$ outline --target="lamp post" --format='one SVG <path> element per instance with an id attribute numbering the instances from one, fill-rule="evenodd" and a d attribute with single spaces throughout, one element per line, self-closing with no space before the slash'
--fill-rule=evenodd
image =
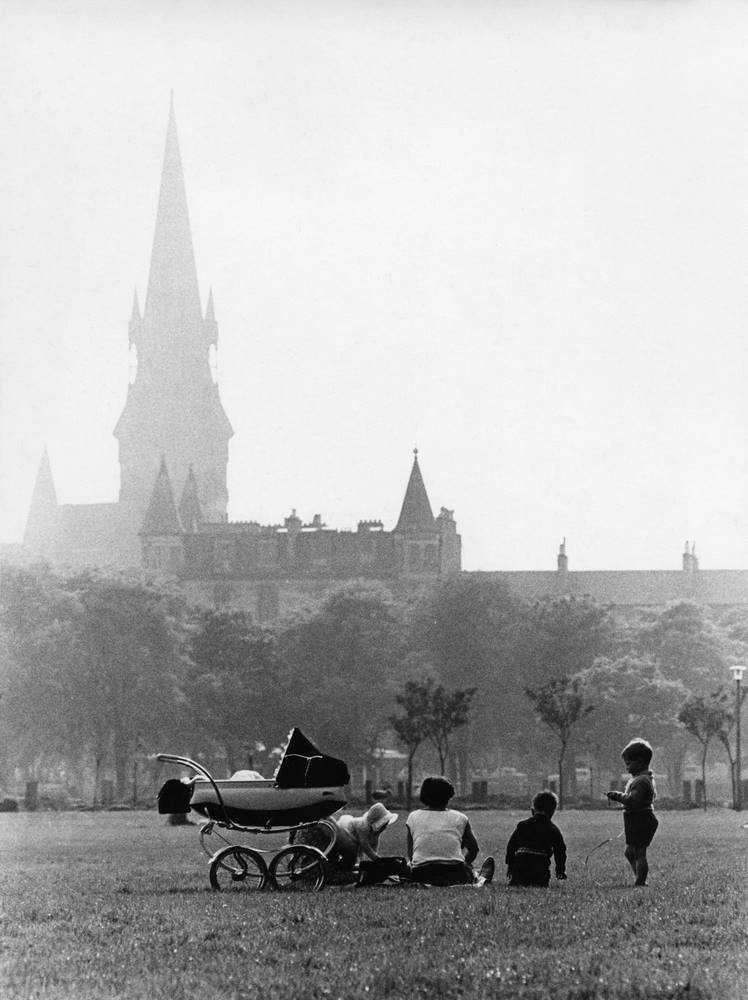
<path id="1" fill-rule="evenodd" d="M 736 683 L 736 750 L 735 773 L 735 802 L 734 806 L 737 812 L 742 810 L 741 765 L 741 735 L 740 726 L 741 704 L 741 682 L 743 675 L 747 668 L 743 665 L 732 665 L 730 670 Z"/>

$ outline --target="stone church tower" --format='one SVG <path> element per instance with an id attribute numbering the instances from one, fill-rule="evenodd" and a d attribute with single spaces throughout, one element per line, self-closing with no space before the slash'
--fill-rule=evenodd
<path id="1" fill-rule="evenodd" d="M 129 387 L 125 406 L 114 432 L 118 440 L 121 471 L 120 503 L 123 515 L 139 533 L 164 458 L 178 496 L 186 488 L 196 492 L 203 521 L 220 522 L 226 521 L 228 442 L 233 433 L 211 374 L 209 351 L 218 344 L 212 292 L 202 315 L 174 109 L 171 105 L 147 292 L 142 317 L 136 293 L 129 328 L 129 339 L 137 354 L 136 377 Z"/>
<path id="2" fill-rule="evenodd" d="M 227 521 L 227 478 L 228 442 L 233 433 L 211 374 L 210 351 L 218 343 L 212 293 L 202 314 L 173 102 L 170 111 L 147 293 L 142 316 L 136 293 L 129 325 L 129 340 L 137 355 L 137 374 L 128 389 L 125 405 L 114 432 L 119 444 L 121 482 L 118 502 L 87 504 L 58 504 L 48 456 L 44 452 L 34 490 L 23 541 L 25 555 L 69 566 L 94 565 L 116 567 L 141 565 L 142 557 L 141 533 L 154 525 L 149 510 L 154 489 L 166 476 L 182 498 L 179 507 L 189 522 L 219 523 Z"/>

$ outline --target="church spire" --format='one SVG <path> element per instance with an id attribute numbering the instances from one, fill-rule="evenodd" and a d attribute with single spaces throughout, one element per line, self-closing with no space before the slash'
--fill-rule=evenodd
<path id="1" fill-rule="evenodd" d="M 200 323 L 201 315 L 197 276 L 189 219 L 184 179 L 172 96 L 170 107 L 157 214 L 144 314 L 144 323 L 163 337 L 178 337 Z"/>
<path id="2" fill-rule="evenodd" d="M 154 481 L 164 454 L 173 483 L 180 489 L 193 465 L 202 517 L 207 522 L 225 521 L 228 495 L 226 481 L 228 442 L 233 432 L 222 405 L 215 377 L 215 358 L 211 349 L 217 337 L 212 295 L 208 300 L 205 319 L 201 307 L 173 104 L 170 109 L 147 293 L 142 316 L 136 299 L 130 323 L 130 337 L 137 350 L 137 360 L 124 408 L 114 432 L 118 440 L 121 471 L 120 501 L 127 508 L 129 522 L 137 534 L 151 500 Z"/>
<path id="3" fill-rule="evenodd" d="M 418 461 L 418 449 L 415 447 L 413 464 L 400 514 L 395 531 L 400 532 L 406 530 L 434 529 L 434 517 L 423 480 Z"/>

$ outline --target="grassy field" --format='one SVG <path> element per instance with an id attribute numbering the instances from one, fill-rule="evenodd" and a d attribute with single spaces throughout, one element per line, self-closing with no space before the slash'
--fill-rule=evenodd
<path id="1" fill-rule="evenodd" d="M 0 995 L 6 1000 L 139 998 L 176 1000 L 214 994 L 223 998 L 352 998 L 560 998 L 673 998 L 737 1000 L 748 995 L 747 888 L 748 830 L 734 813 L 664 813 L 651 854 L 650 887 L 631 889 L 620 838 L 597 850 L 586 869 L 583 860 L 592 847 L 620 830 L 620 814 L 567 812 L 557 817 L 570 849 L 569 879 L 544 890 L 508 889 L 500 862 L 494 886 L 442 889 L 383 887 L 368 890 L 328 887 L 320 893 L 213 893 L 208 884 L 207 861 L 199 850 L 196 827 L 168 827 L 156 813 L 0 814 Z M 520 813 L 473 813 L 472 822 L 482 847 L 503 862 L 503 849 Z M 391 854 L 403 852 L 403 820 L 389 830 L 381 847 Z"/>

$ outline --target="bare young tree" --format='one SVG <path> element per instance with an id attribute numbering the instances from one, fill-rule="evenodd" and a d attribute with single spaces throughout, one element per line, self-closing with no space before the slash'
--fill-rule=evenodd
<path id="1" fill-rule="evenodd" d="M 428 727 L 428 737 L 436 750 L 440 766 L 440 774 L 444 776 L 446 760 L 449 754 L 451 734 L 467 724 L 471 702 L 476 690 L 474 687 L 448 691 L 439 683 L 433 689 L 431 699 L 431 712 Z"/>
<path id="2" fill-rule="evenodd" d="M 476 688 L 459 689 L 450 692 L 441 684 L 437 684 L 432 677 L 422 681 L 407 681 L 402 691 L 394 699 L 405 712 L 404 716 L 389 718 L 393 728 L 408 754 L 407 802 L 409 808 L 412 795 L 412 766 L 416 751 L 425 740 L 429 740 L 436 750 L 440 765 L 440 775 L 444 774 L 452 733 L 467 723 L 472 698 Z"/>
<path id="3" fill-rule="evenodd" d="M 721 687 L 714 696 L 722 710 L 722 716 L 719 730 L 716 735 L 718 740 L 724 748 L 729 761 L 733 808 L 737 808 L 738 798 L 736 757 L 737 747 L 734 754 L 731 739 L 733 730 L 736 725 L 737 711 L 742 709 L 748 690 L 744 689 L 740 692 L 740 709 L 731 705 L 731 695 Z"/>
<path id="4" fill-rule="evenodd" d="M 678 714 L 678 719 L 687 731 L 698 740 L 702 747 L 701 760 L 703 798 L 703 809 L 707 810 L 706 762 L 709 746 L 713 739 L 719 739 L 729 749 L 729 733 L 732 727 L 730 720 L 730 711 L 725 706 L 718 690 L 707 696 L 699 695 L 691 695 L 682 706 Z M 732 758 L 730 754 L 731 767 Z"/>
<path id="5" fill-rule="evenodd" d="M 532 704 L 537 718 L 551 730 L 560 742 L 560 751 L 558 759 L 559 777 L 559 809 L 563 809 L 564 797 L 564 760 L 571 737 L 575 729 L 593 710 L 594 706 L 590 704 L 585 705 L 585 700 L 581 690 L 582 685 L 579 677 L 571 678 L 563 676 L 551 679 L 534 688 L 525 687 L 525 694 Z"/>
<path id="6" fill-rule="evenodd" d="M 406 681 L 402 691 L 395 696 L 395 701 L 404 712 L 403 716 L 391 716 L 389 720 L 398 739 L 405 749 L 407 754 L 406 806 L 410 810 L 412 799 L 412 786 L 413 764 L 416 752 L 427 737 L 427 726 L 429 714 L 430 686 L 433 682 Z"/>

